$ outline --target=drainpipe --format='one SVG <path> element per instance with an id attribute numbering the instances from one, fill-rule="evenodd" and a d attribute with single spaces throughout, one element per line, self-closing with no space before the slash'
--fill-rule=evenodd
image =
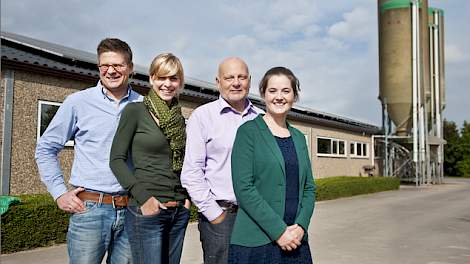
<path id="1" fill-rule="evenodd" d="M 4 72 L 5 91 L 4 92 L 4 106 L 3 125 L 1 157 L 1 173 L 0 180 L 1 190 L 0 188 L 1 195 L 10 195 L 10 186 L 11 164 L 12 131 L 13 107 L 13 97 L 14 75 L 14 71 L 9 69 L 5 69 Z"/>

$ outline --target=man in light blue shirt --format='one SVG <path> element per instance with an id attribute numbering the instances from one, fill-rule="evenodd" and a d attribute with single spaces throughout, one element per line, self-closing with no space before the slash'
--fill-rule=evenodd
<path id="1" fill-rule="evenodd" d="M 133 71 L 132 52 L 128 44 L 121 40 L 108 38 L 101 41 L 97 49 L 100 80 L 96 86 L 75 93 L 67 97 L 38 142 L 35 156 L 41 178 L 50 193 L 57 203 L 59 208 L 71 214 L 67 237 L 68 251 L 70 263 L 101 263 L 106 252 L 108 256 L 108 263 L 131 263 L 131 254 L 127 234 L 123 228 L 125 208 L 127 204 L 127 196 L 112 172 L 109 166 L 110 149 L 122 110 L 130 102 L 142 100 L 141 96 L 130 88 L 128 82 L 129 76 Z M 70 138 L 74 138 L 74 160 L 69 183 L 74 187 L 70 191 L 67 187 L 59 164 L 58 155 Z"/>

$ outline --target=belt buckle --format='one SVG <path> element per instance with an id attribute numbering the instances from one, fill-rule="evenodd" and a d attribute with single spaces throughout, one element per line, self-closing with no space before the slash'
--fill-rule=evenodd
<path id="1" fill-rule="evenodd" d="M 115 199 L 116 196 L 112 195 L 111 194 L 111 199 L 113 208 L 116 208 Z"/>
<path id="2" fill-rule="evenodd" d="M 122 207 L 124 206 L 117 206 L 116 203 L 122 202 L 123 198 L 123 196 L 119 195 L 111 195 L 113 208 Z"/>
<path id="3" fill-rule="evenodd" d="M 120 207 L 126 207 L 121 205 L 122 206 L 117 205 L 117 203 L 121 202 L 121 204 L 125 204 L 125 196 L 119 195 L 112 195 L 112 200 L 113 208 Z"/>

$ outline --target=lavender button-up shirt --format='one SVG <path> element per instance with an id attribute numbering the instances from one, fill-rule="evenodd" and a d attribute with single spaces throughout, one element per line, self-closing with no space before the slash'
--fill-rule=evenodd
<path id="1" fill-rule="evenodd" d="M 233 145 L 238 127 L 247 121 L 254 119 L 262 110 L 256 107 L 248 100 L 244 111 L 240 113 L 235 110 L 220 96 L 219 99 L 201 106 L 194 110 L 189 119 L 187 125 L 187 138 L 184 164 L 182 169 L 181 178 L 182 185 L 186 188 L 190 195 L 192 200 L 202 214 L 210 221 L 218 217 L 223 211 L 215 200 L 225 200 L 236 202 L 235 196 L 232 185 L 231 168 L 231 154 Z"/>

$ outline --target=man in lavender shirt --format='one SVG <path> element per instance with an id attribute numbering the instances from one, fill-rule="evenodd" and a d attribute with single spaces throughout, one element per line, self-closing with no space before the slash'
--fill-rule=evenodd
<path id="1" fill-rule="evenodd" d="M 232 185 L 231 170 L 231 155 L 232 147 L 238 127 L 246 121 L 254 119 L 261 110 L 255 107 L 247 98 L 250 86 L 251 77 L 247 65 L 241 58 L 231 57 L 222 61 L 219 66 L 216 81 L 220 94 L 219 99 L 201 106 L 194 110 L 187 124 L 187 136 L 185 158 L 181 176 L 182 185 L 187 189 L 193 202 L 199 208 L 199 223 L 200 239 L 202 243 L 205 264 L 216 263 L 227 263 L 229 240 L 238 207 Z"/>

